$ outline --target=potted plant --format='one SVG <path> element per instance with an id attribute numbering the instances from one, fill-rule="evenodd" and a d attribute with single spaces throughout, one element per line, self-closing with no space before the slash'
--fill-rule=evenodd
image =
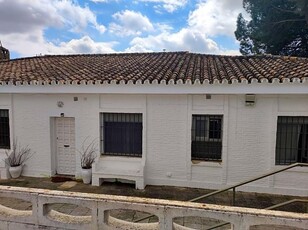
<path id="1" fill-rule="evenodd" d="M 24 164 L 27 160 L 31 158 L 34 153 L 32 151 L 28 146 L 24 147 L 18 145 L 17 139 L 14 139 L 13 143 L 12 148 L 11 150 L 6 150 L 5 155 L 6 153 L 7 158 L 5 162 L 9 167 L 9 172 L 12 178 L 18 178 L 21 174 Z"/>
<path id="2" fill-rule="evenodd" d="M 81 172 L 83 181 L 85 184 L 89 184 L 91 183 L 92 175 L 92 165 L 95 161 L 97 154 L 96 155 L 97 149 L 97 145 L 95 140 L 94 140 L 87 145 L 86 143 L 87 139 L 87 137 L 84 142 L 83 141 L 82 146 L 80 150 L 78 150 L 80 154 L 81 164 Z"/>

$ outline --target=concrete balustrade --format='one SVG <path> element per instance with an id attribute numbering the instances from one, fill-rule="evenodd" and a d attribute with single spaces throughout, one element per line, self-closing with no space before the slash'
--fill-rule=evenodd
<path id="1" fill-rule="evenodd" d="M 215 205 L 175 201 L 130 197 L 69 192 L 24 188 L 4 186 L 0 186 L 0 198 L 7 197 L 25 200 L 32 204 L 32 210 L 25 210 L 21 211 L 0 205 L 0 229 L 6 230 L 41 229 L 113 229 L 141 229 L 145 230 L 164 229 L 168 230 L 175 229 L 191 229 L 174 223 L 173 218 L 195 216 L 220 220 L 232 223 L 234 230 L 249 230 L 251 226 L 266 225 L 284 226 L 294 229 L 305 229 L 308 225 L 308 214 L 303 214 L 275 211 Z M 154 223 L 135 223 L 122 220 L 110 216 L 110 211 L 119 209 L 125 210 L 127 209 L 150 213 L 158 217 L 158 222 Z M 52 204 L 72 204 L 85 207 L 91 210 L 90 215 L 84 216 L 69 215 L 52 209 Z"/>

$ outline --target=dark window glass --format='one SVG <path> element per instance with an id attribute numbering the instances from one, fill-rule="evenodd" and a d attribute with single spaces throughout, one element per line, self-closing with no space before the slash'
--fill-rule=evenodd
<path id="1" fill-rule="evenodd" d="M 222 115 L 192 115 L 192 137 L 191 148 L 192 160 L 200 160 L 217 161 L 221 161 L 222 143 Z"/>
<path id="2" fill-rule="evenodd" d="M 209 138 L 217 139 L 221 139 L 221 118 L 211 117 L 209 117 Z"/>
<path id="3" fill-rule="evenodd" d="M 308 117 L 279 116 L 277 124 L 276 145 L 276 165 L 285 165 L 295 163 L 297 162 L 302 163 L 307 163 L 308 153 Z"/>
<path id="4" fill-rule="evenodd" d="M 9 110 L 2 109 L 1 111 L 0 109 L 0 148 L 9 149 L 10 147 L 10 137 L 9 120 Z"/>
<path id="5" fill-rule="evenodd" d="M 101 128 L 102 136 L 101 143 L 103 150 L 103 154 L 108 155 L 128 156 L 141 157 L 142 155 L 142 114 L 131 114 L 107 113 L 103 113 L 101 118 L 102 122 Z"/>
<path id="6" fill-rule="evenodd" d="M 199 120 L 194 121 L 196 122 L 196 127 L 199 127 L 196 130 L 196 136 L 199 137 L 203 137 L 207 134 L 205 133 L 207 129 L 207 124 L 205 120 L 201 120 L 201 119 Z"/>

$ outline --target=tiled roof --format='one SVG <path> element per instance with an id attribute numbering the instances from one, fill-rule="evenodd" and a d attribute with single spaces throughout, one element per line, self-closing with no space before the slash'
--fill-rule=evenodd
<path id="1" fill-rule="evenodd" d="M 49 84 L 52 82 L 76 83 L 92 81 L 102 83 L 124 83 L 149 82 L 165 83 L 174 82 L 175 84 L 180 81 L 184 83 L 189 82 L 211 83 L 220 82 L 226 82 L 230 83 L 237 82 L 262 82 L 266 81 L 271 82 L 275 79 L 279 82 L 290 81 L 296 80 L 301 82 L 308 78 L 308 58 L 303 58 L 272 56 L 223 56 L 199 54 L 184 52 L 163 52 L 159 53 L 106 54 L 88 55 L 65 55 L 45 56 L 17 59 L 8 61 L 0 62 L 0 81 L 3 85 L 7 83 L 20 84 L 35 82 L 42 82 L 42 84 Z"/>

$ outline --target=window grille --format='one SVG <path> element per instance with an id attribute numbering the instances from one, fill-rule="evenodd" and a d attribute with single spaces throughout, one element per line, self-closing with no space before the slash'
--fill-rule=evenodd
<path id="1" fill-rule="evenodd" d="M 301 163 L 307 163 L 308 161 L 308 117 L 304 117 L 298 116 L 299 117 L 291 116 L 279 116 L 277 124 L 276 147 L 276 165 L 286 165 L 298 162 Z"/>
<path id="2" fill-rule="evenodd" d="M 192 115 L 192 123 L 191 138 L 192 136 L 191 148 L 192 160 L 200 160 L 217 161 L 221 161 L 222 143 L 222 121 L 223 115 Z"/>
<path id="3" fill-rule="evenodd" d="M 3 109 L 1 109 L 0 112 L 0 148 L 5 149 L 9 149 L 10 147 L 10 137 L 9 120 L 9 110 Z"/>
<path id="4" fill-rule="evenodd" d="M 102 154 L 106 155 L 123 156 L 142 157 L 142 114 L 115 113 L 102 113 L 101 116 L 101 140 Z"/>

